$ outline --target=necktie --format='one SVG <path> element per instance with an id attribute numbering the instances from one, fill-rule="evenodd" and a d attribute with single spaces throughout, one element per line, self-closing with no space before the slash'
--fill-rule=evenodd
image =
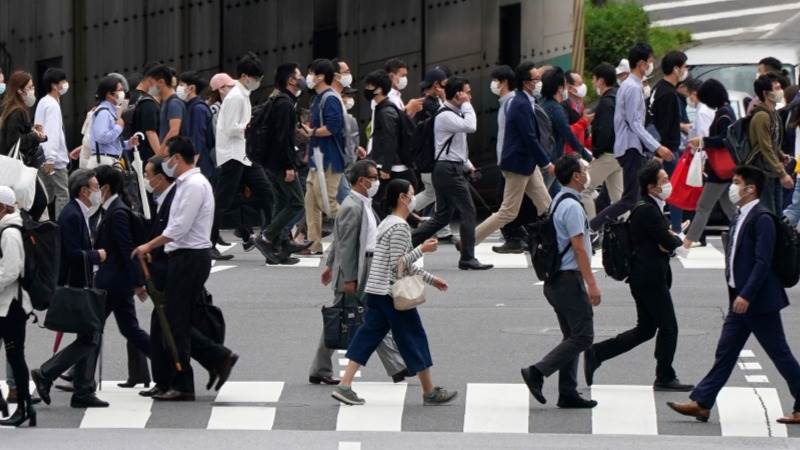
<path id="1" fill-rule="evenodd" d="M 727 244 L 726 255 L 728 259 L 727 263 L 725 266 L 725 275 L 726 281 L 730 279 L 730 268 L 733 256 L 735 236 L 739 226 L 739 221 L 741 213 L 740 209 L 737 208 L 737 211 L 732 220 L 731 225 L 729 232 Z"/>

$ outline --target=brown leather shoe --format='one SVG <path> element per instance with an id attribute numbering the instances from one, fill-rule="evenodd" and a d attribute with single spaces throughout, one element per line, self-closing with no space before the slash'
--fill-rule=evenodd
<path id="1" fill-rule="evenodd" d="M 800 424 L 800 411 L 793 411 L 792 414 L 781 418 L 777 419 L 777 422 L 783 424 Z"/>
<path id="2" fill-rule="evenodd" d="M 667 405 L 673 410 L 683 415 L 693 417 L 702 422 L 708 422 L 710 415 L 710 410 L 702 407 L 696 401 L 692 401 L 688 403 L 667 402 Z"/>
<path id="3" fill-rule="evenodd" d="M 155 400 L 162 401 L 194 401 L 196 396 L 192 393 L 186 393 L 171 389 L 167 391 L 159 394 L 157 394 L 150 397 Z"/>

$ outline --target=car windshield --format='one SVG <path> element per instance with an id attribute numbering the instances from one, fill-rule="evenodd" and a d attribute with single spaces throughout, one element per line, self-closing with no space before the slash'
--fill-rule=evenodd
<path id="1" fill-rule="evenodd" d="M 714 78 L 721 82 L 729 91 L 739 91 L 753 94 L 753 83 L 756 77 L 757 71 L 757 64 L 751 64 L 749 65 L 695 65 L 690 68 L 690 73 L 693 78 L 697 78 L 702 80 Z M 794 68 L 788 64 L 783 67 L 789 72 L 791 81 L 795 79 Z"/>

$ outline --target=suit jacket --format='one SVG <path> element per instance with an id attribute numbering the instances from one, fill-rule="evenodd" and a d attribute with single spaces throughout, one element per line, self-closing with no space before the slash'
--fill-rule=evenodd
<path id="1" fill-rule="evenodd" d="M 508 103 L 508 108 L 506 112 L 506 124 L 500 163 L 500 169 L 525 176 L 532 174 L 537 165 L 543 168 L 550 164 L 550 161 L 540 144 L 537 122 L 532 104 L 526 93 L 518 90 L 515 95 Z"/>
<path id="2" fill-rule="evenodd" d="M 671 285 L 672 275 L 669 261 L 672 253 L 682 244 L 682 240 L 670 232 L 670 225 L 667 219 L 654 199 L 648 195 L 644 200 L 633 209 L 630 218 L 630 236 L 633 249 L 633 262 L 631 272 L 632 281 L 645 281 L 653 283 L 666 283 L 667 287 Z M 663 248 L 669 252 L 662 251 L 659 246 Z"/>
<path id="3" fill-rule="evenodd" d="M 61 260 L 59 278 L 59 285 L 66 285 L 76 287 L 86 287 L 87 272 L 84 257 L 85 252 L 89 266 L 100 264 L 99 252 L 93 249 L 90 231 L 77 199 L 72 199 L 65 205 L 60 214 L 57 221 L 59 225 L 61 240 Z"/>
<path id="4" fill-rule="evenodd" d="M 168 223 L 171 206 L 178 186 L 173 186 L 166 195 L 162 203 L 160 208 L 152 217 L 150 221 L 150 239 L 154 238 L 162 234 Z M 157 289 L 162 290 L 164 289 L 167 276 L 167 267 L 168 257 L 163 246 L 154 250 L 151 254 L 152 259 L 149 265 L 151 276 Z M 150 210 L 155 212 L 158 206 L 152 205 Z"/>
<path id="5" fill-rule="evenodd" d="M 143 286 L 144 282 L 139 262 L 131 259 L 131 254 L 134 248 L 130 223 L 130 210 L 118 196 L 109 206 L 102 216 L 96 232 L 95 249 L 105 249 L 107 253 L 107 260 L 101 264 L 96 275 L 96 287 L 110 291 L 123 292 L 132 290 L 136 287 Z"/>
<path id="6" fill-rule="evenodd" d="M 367 270 L 365 256 L 366 237 L 368 222 L 367 214 L 372 214 L 376 219 L 376 225 L 379 221 L 373 209 L 365 207 L 361 199 L 351 192 L 344 200 L 339 207 L 333 228 L 333 240 L 327 260 L 327 266 L 331 267 L 333 276 L 332 283 L 334 291 L 340 292 L 345 282 L 357 281 L 359 290 L 363 288 L 365 283 Z"/>
<path id="7" fill-rule="evenodd" d="M 776 312 L 789 305 L 785 290 L 772 268 L 772 264 L 776 235 L 776 227 L 773 219 L 765 208 L 759 204 L 752 208 L 742 223 L 734 255 L 733 278 L 736 287 L 733 291 L 732 300 L 737 296 L 745 298 L 750 303 L 747 313 L 752 315 Z M 728 247 L 726 244 L 726 267 L 729 263 Z"/>

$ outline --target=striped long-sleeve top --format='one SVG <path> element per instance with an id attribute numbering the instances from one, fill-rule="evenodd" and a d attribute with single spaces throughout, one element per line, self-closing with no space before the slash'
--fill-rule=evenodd
<path id="1" fill-rule="evenodd" d="M 408 274 L 421 276 L 426 284 L 432 285 L 434 277 L 428 272 L 412 264 L 424 255 L 420 247 L 413 248 L 410 226 L 397 216 L 389 215 L 379 226 L 376 246 L 370 268 L 365 290 L 366 293 L 377 295 L 391 295 L 391 288 L 397 278 L 397 265 L 401 258 Z"/>

